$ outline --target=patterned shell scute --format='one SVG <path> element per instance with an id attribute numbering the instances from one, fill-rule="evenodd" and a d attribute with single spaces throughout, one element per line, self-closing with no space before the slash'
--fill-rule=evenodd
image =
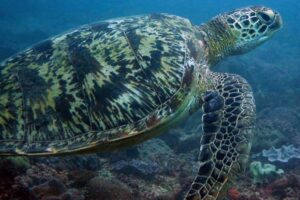
<path id="1" fill-rule="evenodd" d="M 19 148 L 23 152 L 45 151 L 45 148 L 51 146 L 75 145 L 74 148 L 86 145 L 96 139 L 107 140 L 108 134 L 134 127 L 140 121 L 156 110 L 180 89 L 183 75 L 186 52 L 186 35 L 192 35 L 193 27 L 188 20 L 174 16 L 158 14 L 154 15 L 124 18 L 106 21 L 100 23 L 89 25 L 45 41 L 2 63 L 0 67 L 0 111 L 0 144 L 5 141 L 5 146 L 1 145 L 6 151 L 10 148 L 14 151 Z"/>

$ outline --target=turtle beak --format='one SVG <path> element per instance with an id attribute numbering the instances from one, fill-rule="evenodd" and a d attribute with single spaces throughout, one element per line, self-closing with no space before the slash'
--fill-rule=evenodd
<path id="1" fill-rule="evenodd" d="M 274 15 L 275 13 L 275 18 L 273 23 L 269 26 L 269 28 L 275 31 L 280 30 L 283 26 L 283 22 L 281 17 L 275 10 Z"/>

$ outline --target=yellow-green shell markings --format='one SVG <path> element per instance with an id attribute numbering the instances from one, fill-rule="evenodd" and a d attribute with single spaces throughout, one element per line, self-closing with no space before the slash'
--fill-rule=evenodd
<path id="1" fill-rule="evenodd" d="M 183 104 L 187 104 L 191 99 L 185 101 L 189 95 L 192 82 L 193 62 L 186 62 L 192 54 L 197 55 L 194 42 L 195 30 L 188 20 L 175 16 L 159 14 L 146 16 L 132 17 L 107 21 L 89 25 L 45 41 L 3 62 L 0 68 L 0 111 L 0 151 L 6 154 L 44 154 L 67 153 L 97 148 L 104 149 L 109 149 L 118 144 L 108 145 L 113 141 L 138 135 L 176 116 Z M 128 143 L 134 142 L 129 139 L 124 141 Z"/>

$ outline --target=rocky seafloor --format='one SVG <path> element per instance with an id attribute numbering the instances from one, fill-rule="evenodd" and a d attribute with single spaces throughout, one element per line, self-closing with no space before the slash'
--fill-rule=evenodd
<path id="1" fill-rule="evenodd" d="M 72 199 L 81 200 L 113 200 L 142 199 L 171 200 L 182 199 L 197 171 L 198 164 L 197 160 L 199 145 L 201 125 L 194 123 L 196 118 L 200 119 L 202 113 L 198 113 L 182 125 L 173 129 L 169 132 L 132 148 L 113 152 L 85 155 L 79 155 L 60 157 L 51 157 L 29 158 L 24 157 L 2 158 L 0 164 L 0 200 L 67 200 Z M 237 182 L 228 191 L 227 199 L 238 200 L 298 200 L 300 196 L 300 160 L 295 149 L 299 147 L 300 141 L 298 123 L 300 116 L 296 115 L 294 110 L 286 108 L 277 108 L 270 110 L 264 110 L 258 113 L 257 123 L 252 151 L 252 158 L 246 171 L 238 177 Z M 266 151 L 275 147 L 280 147 L 286 144 L 285 152 L 281 149 Z M 272 156 L 272 163 L 267 156 Z"/>

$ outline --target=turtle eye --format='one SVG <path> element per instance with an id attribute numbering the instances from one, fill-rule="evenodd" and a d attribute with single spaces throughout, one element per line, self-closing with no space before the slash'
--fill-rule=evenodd
<path id="1" fill-rule="evenodd" d="M 264 10 L 266 11 L 261 11 L 257 13 L 258 16 L 261 21 L 268 24 L 272 23 L 275 18 L 275 13 L 271 10 Z"/>

